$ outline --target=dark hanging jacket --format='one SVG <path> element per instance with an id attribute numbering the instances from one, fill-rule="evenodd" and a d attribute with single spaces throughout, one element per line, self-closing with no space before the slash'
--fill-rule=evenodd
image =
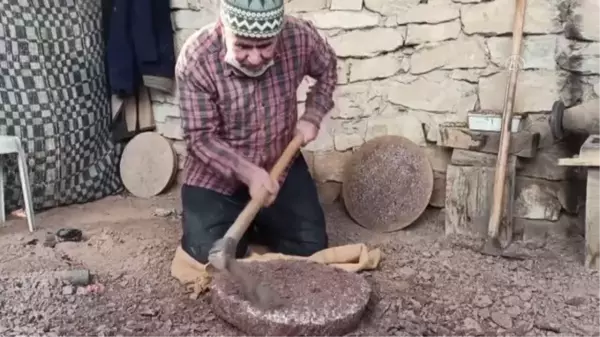
<path id="1" fill-rule="evenodd" d="M 160 0 L 114 0 L 112 4 L 108 28 L 107 56 L 108 77 L 111 93 L 124 97 L 134 94 L 142 83 L 148 87 L 170 92 L 173 84 L 175 60 L 173 34 L 170 9 L 170 1 Z"/>

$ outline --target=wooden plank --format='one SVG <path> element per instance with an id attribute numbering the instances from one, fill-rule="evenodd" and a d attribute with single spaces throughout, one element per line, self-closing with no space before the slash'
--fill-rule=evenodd
<path id="1" fill-rule="evenodd" d="M 487 153 L 498 153 L 500 141 L 500 132 L 475 131 L 464 127 L 449 126 L 441 125 L 439 129 L 439 135 L 437 143 L 439 146 L 455 148 Z M 511 145 L 509 153 L 520 157 L 533 158 L 536 154 L 540 139 L 540 134 L 527 131 L 522 131 L 511 133 Z"/>
<path id="2" fill-rule="evenodd" d="M 582 157 L 576 156 L 571 158 L 561 158 L 557 161 L 559 166 L 579 166 L 592 167 L 596 167 L 600 166 L 600 156 L 586 156 Z"/>
<path id="3" fill-rule="evenodd" d="M 495 167 L 497 159 L 497 154 L 486 153 L 482 152 L 471 151 L 462 149 L 453 149 L 451 157 L 451 164 L 459 166 L 474 166 Z M 523 167 L 523 163 L 519 160 L 517 160 L 516 167 L 517 171 Z"/>
<path id="4" fill-rule="evenodd" d="M 151 100 L 149 90 L 148 88 L 142 85 L 140 88 L 138 100 L 138 116 L 139 132 L 143 132 L 153 130 L 155 129 L 155 123 Z"/>
<path id="5" fill-rule="evenodd" d="M 136 95 L 125 98 L 124 103 L 125 121 L 126 119 L 127 132 L 136 132 L 138 127 L 137 110 L 137 106 Z"/>
<path id="6" fill-rule="evenodd" d="M 582 145 L 579 152 L 579 157 L 584 157 L 582 156 L 591 157 L 600 157 L 600 135 L 590 135 Z"/>
<path id="7" fill-rule="evenodd" d="M 429 203 L 430 206 L 438 208 L 443 208 L 445 205 L 446 181 L 446 174 L 442 172 L 434 171 L 434 181 L 432 194 Z"/>
<path id="8" fill-rule="evenodd" d="M 600 169 L 596 168 L 588 168 L 587 177 L 586 205 L 585 246 L 585 267 L 588 268 L 598 270 L 600 267 L 600 216 L 599 206 L 600 200 L 599 196 L 600 192 Z"/>
<path id="9" fill-rule="evenodd" d="M 504 195 L 503 201 L 504 205 L 504 211 L 501 218 L 500 231 L 500 240 L 508 246 L 512 243 L 514 232 L 514 220 L 516 192 L 516 175 L 518 163 L 518 157 L 513 155 L 509 155 L 506 170 L 506 177 Z M 493 198 L 493 188 L 489 190 L 490 210 L 491 208 L 491 202 Z M 495 172 L 495 166 L 492 171 L 493 171 L 492 177 Z"/>
<path id="10" fill-rule="evenodd" d="M 447 235 L 456 234 L 473 238 L 485 238 L 487 234 L 487 227 L 489 219 L 493 193 L 493 187 L 495 167 L 459 166 L 451 164 L 447 168 L 446 183 L 445 216 L 445 231 Z M 516 166 L 516 156 L 510 156 L 507 170 L 507 174 L 504 203 L 504 209 L 500 231 L 500 242 L 511 242 L 513 233 L 513 206 L 515 190 Z"/>
<path id="11" fill-rule="evenodd" d="M 124 103 L 123 99 L 119 98 L 118 96 L 113 94 L 111 97 L 111 103 L 112 119 L 113 123 L 117 118 L 118 114 L 120 113 Z"/>

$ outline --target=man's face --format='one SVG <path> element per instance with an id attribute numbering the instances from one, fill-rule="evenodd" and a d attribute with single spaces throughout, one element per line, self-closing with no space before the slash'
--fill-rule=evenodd
<path id="1" fill-rule="evenodd" d="M 277 37 L 266 39 L 254 39 L 237 36 L 230 34 L 226 34 L 227 52 L 227 59 L 234 60 L 237 65 L 250 73 L 258 73 L 265 69 L 274 58 L 276 47 Z"/>
<path id="2" fill-rule="evenodd" d="M 235 60 L 242 66 L 250 70 L 257 70 L 263 67 L 271 61 L 274 55 L 276 38 L 264 39 L 251 39 L 240 37 L 234 37 L 233 46 L 233 50 L 232 50 Z"/>

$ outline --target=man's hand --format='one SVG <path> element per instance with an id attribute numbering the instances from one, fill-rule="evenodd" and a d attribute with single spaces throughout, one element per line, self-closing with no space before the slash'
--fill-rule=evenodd
<path id="1" fill-rule="evenodd" d="M 275 200 L 276 197 L 279 190 L 279 183 L 275 180 L 270 177 L 269 173 L 257 166 L 251 170 L 251 171 L 245 182 L 248 187 L 250 196 L 252 199 L 257 198 L 261 196 L 261 193 L 267 193 L 267 197 L 265 200 L 264 206 L 267 207 L 271 205 Z"/>
<path id="2" fill-rule="evenodd" d="M 303 145 L 305 145 L 309 143 L 314 140 L 317 136 L 319 131 L 315 125 L 309 122 L 303 120 L 299 120 L 296 127 L 296 131 L 302 135 L 304 139 Z"/>

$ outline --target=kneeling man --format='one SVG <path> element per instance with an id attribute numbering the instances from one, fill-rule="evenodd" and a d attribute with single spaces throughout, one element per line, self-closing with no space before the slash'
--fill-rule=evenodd
<path id="1" fill-rule="evenodd" d="M 219 18 L 216 23 L 193 34 L 185 43 L 179 55 L 176 68 L 184 135 L 188 154 L 184 166 L 185 181 L 182 190 L 183 224 L 182 249 L 200 263 L 207 263 L 208 253 L 214 242 L 222 237 L 251 197 L 265 189 L 272 195 L 238 246 L 237 258 L 245 257 L 249 243 L 265 244 L 271 251 L 291 255 L 308 256 L 328 246 L 324 214 L 318 199 L 316 187 L 304 158 L 299 154 L 279 181 L 272 180 L 268 172 L 297 132 L 303 135 L 305 145 L 315 139 L 324 115 L 333 108 L 332 94 L 337 81 L 335 52 L 310 22 L 284 15 L 284 0 L 222 0 Z M 305 113 L 298 119 L 296 90 L 306 75 L 316 80 L 307 97 Z"/>

